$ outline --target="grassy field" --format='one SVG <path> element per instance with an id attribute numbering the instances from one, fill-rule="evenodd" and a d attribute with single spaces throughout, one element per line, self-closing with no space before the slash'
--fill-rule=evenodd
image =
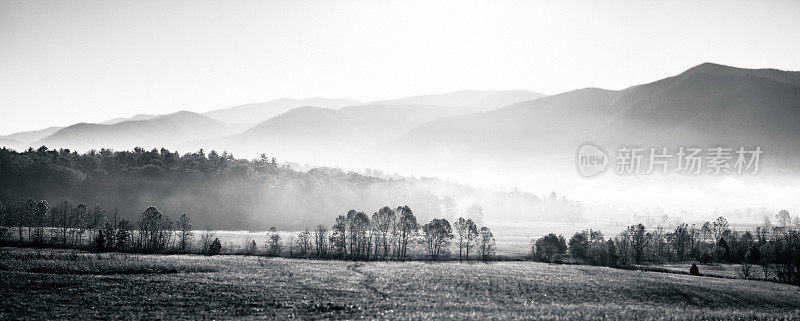
<path id="1" fill-rule="evenodd" d="M 698 266 L 701 275 L 706 276 L 710 276 L 724 278 L 738 278 L 743 279 L 745 278 L 742 272 L 742 264 L 703 264 Z M 675 273 L 688 274 L 692 263 L 669 263 L 667 264 L 640 266 L 634 268 L 652 271 L 661 271 Z M 760 265 L 750 265 L 750 279 L 763 280 L 764 278 L 764 273 Z M 771 272 L 770 277 L 774 278 L 774 272 Z"/>
<path id="2" fill-rule="evenodd" d="M 326 261 L 238 256 L 148 255 L 73 253 L 64 251 L 2 248 L 0 252 L 0 319 L 51 319 L 126 318 L 213 319 L 328 318 L 339 319 L 378 318 L 401 319 L 599 319 L 800 319 L 800 287 L 767 282 L 692 276 L 666 273 L 622 270 L 601 267 L 558 265 L 528 262 L 471 263 L 367 262 Z"/>

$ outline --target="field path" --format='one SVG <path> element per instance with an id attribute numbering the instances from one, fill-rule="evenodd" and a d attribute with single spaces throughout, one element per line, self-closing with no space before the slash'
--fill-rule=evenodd
<path id="1" fill-rule="evenodd" d="M 363 263 L 354 263 L 356 264 L 349 265 L 348 268 L 355 273 L 362 275 L 365 278 L 359 283 L 364 287 L 376 294 L 380 296 L 382 300 L 388 300 L 389 298 L 388 294 L 379 290 L 375 287 L 375 283 L 376 277 L 371 273 L 366 272 L 360 269 L 363 265 Z"/>

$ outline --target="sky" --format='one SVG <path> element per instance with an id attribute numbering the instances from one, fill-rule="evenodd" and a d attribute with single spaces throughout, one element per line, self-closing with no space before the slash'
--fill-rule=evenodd
<path id="1" fill-rule="evenodd" d="M 587 87 L 618 89 L 674 75 L 705 61 L 741 67 L 800 70 L 800 1 L 422 1 L 110 1 L 78 0 L 64 1 L 0 1 L 0 135 L 80 122 L 96 122 L 143 113 L 155 114 L 186 110 L 199 112 L 285 97 L 296 98 L 321 97 L 354 99 L 364 101 L 468 89 L 523 89 L 552 94 Z"/>

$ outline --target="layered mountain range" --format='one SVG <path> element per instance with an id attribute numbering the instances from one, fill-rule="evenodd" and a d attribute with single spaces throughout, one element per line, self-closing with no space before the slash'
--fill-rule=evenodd
<path id="1" fill-rule="evenodd" d="M 80 151 L 103 148 L 124 149 L 170 147 L 185 151 L 207 148 L 230 151 L 248 158 L 263 153 L 284 159 L 323 164 L 355 158 L 370 158 L 379 166 L 382 159 L 447 163 L 468 158 L 491 158 L 523 162 L 547 154 L 573 154 L 580 143 L 591 142 L 609 148 L 621 145 L 657 146 L 699 146 L 762 147 L 769 160 L 786 167 L 799 169 L 800 130 L 800 72 L 765 69 L 744 69 L 707 63 L 689 69 L 678 75 L 617 91 L 594 88 L 586 88 L 549 96 L 529 91 L 462 91 L 437 95 L 418 96 L 364 103 L 353 100 L 317 98 L 302 100 L 284 99 L 211 111 L 201 114 L 185 111 L 164 115 L 142 115 L 129 119 L 114 119 L 101 124 L 82 123 L 62 128 L 57 127 L 0 137 L 0 145 L 18 149 L 45 145 L 51 148 L 68 148 Z"/>

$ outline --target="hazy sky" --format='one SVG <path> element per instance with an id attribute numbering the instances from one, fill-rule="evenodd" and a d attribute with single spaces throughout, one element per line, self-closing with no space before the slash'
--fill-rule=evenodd
<path id="1" fill-rule="evenodd" d="M 178 110 L 202 111 L 283 97 L 347 97 L 362 101 L 465 89 L 526 89 L 552 94 L 588 86 L 616 89 L 669 76 L 707 60 L 742 67 L 769 67 L 800 71 L 800 1 L 679 1 L 581 2 L 483 1 L 274 1 L 0 1 L 0 134 L 80 122 L 93 122 L 140 113 L 166 113 Z"/>

